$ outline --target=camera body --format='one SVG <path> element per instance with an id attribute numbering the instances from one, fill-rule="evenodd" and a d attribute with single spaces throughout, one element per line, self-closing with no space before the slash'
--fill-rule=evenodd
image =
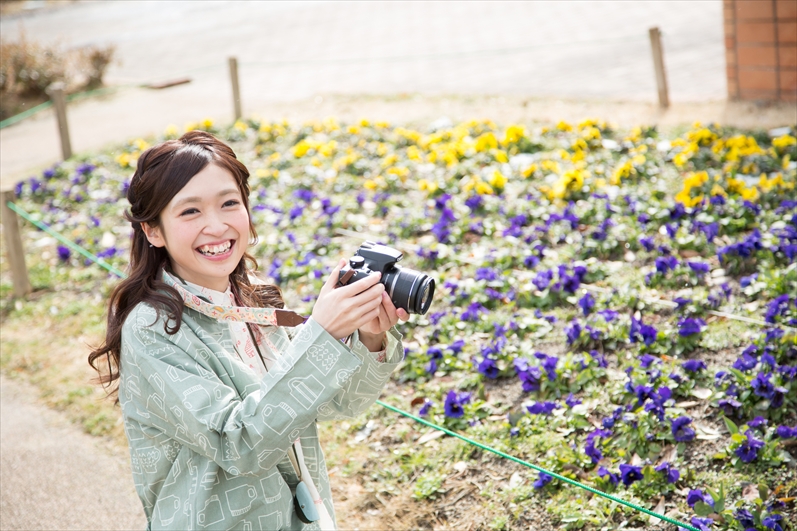
<path id="1" fill-rule="evenodd" d="M 409 313 L 425 314 L 430 307 L 434 292 L 435 281 L 426 274 L 403 268 L 397 264 L 403 257 L 402 253 L 396 249 L 367 240 L 349 260 L 349 264 L 340 271 L 339 282 L 345 285 L 350 284 L 364 278 L 375 272 L 381 273 L 380 283 L 382 283 L 396 308 L 402 308 Z"/>

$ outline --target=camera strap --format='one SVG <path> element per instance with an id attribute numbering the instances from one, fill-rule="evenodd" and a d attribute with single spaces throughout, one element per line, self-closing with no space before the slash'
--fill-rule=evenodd
<path id="1" fill-rule="evenodd" d="M 313 481 L 305 462 L 300 439 L 296 439 L 288 453 L 289 458 L 300 481 L 297 485 L 294 496 L 294 508 L 299 519 L 304 523 L 318 522 L 321 531 L 335 531 L 335 525 Z"/>
<path id="2" fill-rule="evenodd" d="M 208 302 L 186 290 L 176 279 L 167 272 L 162 271 L 162 280 L 169 286 L 175 289 L 183 300 L 185 305 L 219 321 L 240 321 L 267 326 L 294 327 L 304 323 L 308 319 L 292 311 L 274 308 L 263 308 L 217 305 Z"/>

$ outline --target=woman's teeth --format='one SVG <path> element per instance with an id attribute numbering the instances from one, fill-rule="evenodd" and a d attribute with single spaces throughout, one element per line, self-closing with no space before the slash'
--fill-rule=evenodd
<path id="1" fill-rule="evenodd" d="M 201 246 L 198 250 L 201 254 L 212 256 L 225 253 L 231 248 L 232 243 L 233 242 L 229 241 L 225 243 L 218 245 L 209 245 Z"/>

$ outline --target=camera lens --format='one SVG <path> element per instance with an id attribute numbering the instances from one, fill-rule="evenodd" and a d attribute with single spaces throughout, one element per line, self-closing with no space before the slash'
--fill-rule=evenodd
<path id="1" fill-rule="evenodd" d="M 398 267 L 394 267 L 392 271 L 387 272 L 383 281 L 389 296 L 396 307 L 405 309 L 408 313 L 425 314 L 430 307 L 433 297 L 435 285 L 434 279 L 425 274 L 411 270 Z"/>

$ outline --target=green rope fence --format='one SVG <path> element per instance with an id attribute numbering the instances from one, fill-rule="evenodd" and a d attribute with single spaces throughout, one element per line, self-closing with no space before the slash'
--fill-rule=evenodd
<path id="1" fill-rule="evenodd" d="M 701 531 L 691 525 L 658 513 L 599 490 L 521 459 L 442 427 L 386 403 L 380 400 L 376 400 L 376 404 L 413 420 L 419 423 L 461 440 L 471 445 L 532 469 L 538 472 L 543 473 L 568 484 L 605 498 L 614 502 L 690 531 Z M 36 220 L 28 213 L 10 201 L 7 204 L 10 209 L 38 228 L 93 262 L 120 278 L 126 278 L 127 275 L 77 244 L 69 240 L 45 224 Z"/>

